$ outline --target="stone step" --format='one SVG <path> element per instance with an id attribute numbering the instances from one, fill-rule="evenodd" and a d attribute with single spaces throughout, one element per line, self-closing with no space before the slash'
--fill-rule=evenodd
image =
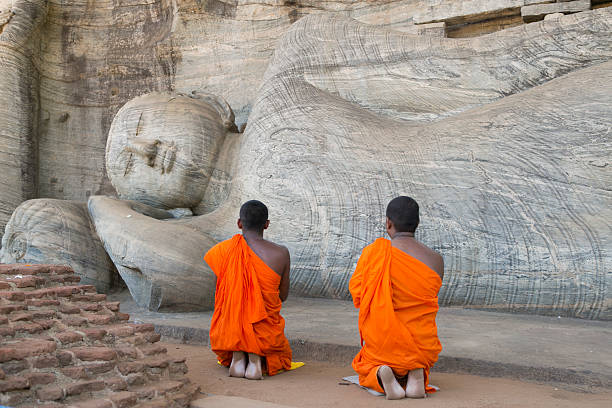
<path id="1" fill-rule="evenodd" d="M 36 406 L 53 408 L 62 407 L 130 407 L 140 404 L 156 404 L 160 406 L 187 407 L 199 389 L 186 379 L 187 368 L 183 359 L 168 356 L 165 348 L 157 343 L 160 337 L 151 324 L 128 323 L 129 315 L 121 312 L 119 302 L 106 300 L 106 295 L 98 294 L 92 285 L 74 285 L 73 272 L 65 267 L 49 265 L 0 265 L 0 404 L 23 407 Z M 132 388 L 149 386 L 155 391 L 152 397 L 141 398 Z"/>
<path id="2" fill-rule="evenodd" d="M 612 388 L 612 352 L 608 344 L 612 334 L 612 322 L 543 316 L 513 314 L 472 310 L 455 307 L 442 307 L 437 315 L 438 333 L 443 346 L 443 350 L 434 368 L 438 372 L 466 373 L 485 376 L 504 377 L 540 382 L 554 382 L 570 384 L 579 389 L 594 387 Z M 358 311 L 350 301 L 290 297 L 283 305 L 282 314 L 286 321 L 285 332 L 289 340 L 296 360 L 328 361 L 349 364 L 359 349 L 359 334 L 357 330 Z M 171 338 L 185 343 L 209 345 L 209 330 L 212 312 L 188 313 L 155 313 L 138 308 L 127 292 L 114 295 L 115 300 L 121 299 L 122 310 L 130 313 L 135 321 L 155 324 L 157 331 L 167 338 Z"/>

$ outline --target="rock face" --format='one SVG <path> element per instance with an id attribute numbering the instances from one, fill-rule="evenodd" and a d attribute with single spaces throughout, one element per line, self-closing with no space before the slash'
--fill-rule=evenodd
<path id="1" fill-rule="evenodd" d="M 39 197 L 84 201 L 91 195 L 116 193 L 104 171 L 106 138 L 113 118 L 122 105 L 137 96 L 154 91 L 211 93 L 222 97 L 233 107 L 238 127 L 245 126 L 263 76 L 278 41 L 293 22 L 312 13 L 328 12 L 356 19 L 362 22 L 407 32 L 460 37 L 477 35 L 523 24 L 520 8 L 539 3 L 554 3 L 549 0 L 473 0 L 460 2 L 453 0 L 342 0 L 250 1 L 152 0 L 144 2 L 104 0 L 87 1 L 1 0 L 0 8 L 0 47 L 2 78 L 11 78 L 0 85 L 1 114 L 0 119 L 0 165 L 2 169 L 0 204 L 0 235 L 12 211 L 24 200 Z M 427 29 L 426 24 L 438 24 Z"/>
<path id="2" fill-rule="evenodd" d="M 185 375 L 187 371 L 185 360 L 167 357 L 167 349 L 157 343 L 161 336 L 154 332 L 154 325 L 128 323 L 129 315 L 119 312 L 119 302 L 108 302 L 105 294 L 98 294 L 92 285 L 78 285 L 79 280 L 70 268 L 58 265 L 0 265 L 0 308 L 2 312 L 0 332 L 0 403 L 19 408 L 40 407 L 72 407 L 76 408 L 97 407 L 163 407 L 186 408 L 198 393 L 199 387 L 189 383 Z"/>
<path id="3" fill-rule="evenodd" d="M 579 0 L 575 1 L 572 1 L 544 4 L 533 4 L 521 8 L 521 15 L 525 21 L 535 21 L 544 18 L 546 15 L 556 13 L 567 13 L 584 11 L 590 9 L 591 5 L 591 0 Z"/>
<path id="4" fill-rule="evenodd" d="M 326 10 L 337 11 L 372 23 L 410 25 L 411 8 L 416 1 L 330 1 L 268 2 L 261 0 L 246 3 L 191 0 L 154 0 L 143 2 L 117 2 L 113 0 L 85 1 L 31 1 L 0 2 L 0 23 L 6 33 L 14 33 L 1 52 L 18 60 L 5 65 L 2 78 L 16 78 L 1 85 L 11 88 L 0 92 L 4 107 L 14 106 L 6 117 L 20 125 L 0 123 L 2 135 L 10 149 L 21 156 L 16 165 L 8 158 L 0 157 L 1 164 L 5 159 L 12 170 L 14 183 L 2 181 L 2 191 L 16 190 L 0 198 L 0 231 L 13 211 L 25 199 L 41 197 L 85 201 L 90 195 L 116 193 L 104 170 L 106 139 L 113 119 L 119 108 L 134 97 L 154 91 L 176 91 L 184 93 L 211 93 L 223 97 L 236 111 L 238 125 L 245 124 L 259 85 L 277 41 L 290 25 L 303 15 Z M 38 45 L 16 52 L 14 43 Z M 18 176 L 23 166 L 25 186 Z M 6 25 L 4 16 L 14 13 Z M 15 126 L 20 126 L 20 137 L 16 136 Z M 28 10 L 41 9 L 34 14 Z"/>
<path id="5" fill-rule="evenodd" d="M 94 285 L 99 292 L 107 292 L 111 287 L 117 272 L 93 228 L 85 203 L 50 199 L 34 199 L 22 203 L 14 212 L 5 230 L 0 251 L 0 263 L 43 264 L 49 262 L 60 265 L 67 265 L 73 268 L 84 284 Z"/>
<path id="6" fill-rule="evenodd" d="M 129 203 L 102 197 L 91 197 L 88 207 L 108 251 L 118 259 L 134 259 L 129 267 L 144 275 L 169 276 L 160 266 L 168 259 L 181 263 L 177 278 L 201 267 L 201 258 L 206 249 L 235 232 L 235 221 L 240 203 L 258 197 L 271 207 L 271 238 L 289 245 L 293 257 L 292 290 L 299 295 L 349 298 L 347 283 L 360 250 L 383 233 L 384 208 L 390 199 L 403 193 L 417 198 L 423 211 L 420 239 L 442 252 L 446 260 L 446 281 L 440 297 L 443 304 L 609 319 L 610 297 L 607 284 L 610 196 L 607 192 L 609 147 L 602 147 L 611 103 L 608 81 L 611 71 L 610 10 L 602 10 L 519 27 L 472 40 L 430 39 L 369 26 L 350 19 L 321 15 L 307 17 L 296 23 L 279 44 L 264 80 L 244 135 L 227 139 L 215 167 L 231 169 L 232 183 L 228 198 L 209 214 L 177 220 L 157 216 Z M 158 290 L 186 287 L 168 279 Z M 180 246 L 167 245 L 160 236 L 186 243 Z"/>
<path id="7" fill-rule="evenodd" d="M 609 35 L 612 19 L 610 8 L 519 27 L 471 40 L 415 38 L 350 20 L 320 15 L 307 17 L 294 24 L 278 46 L 255 103 L 239 154 L 256 158 L 252 163 L 240 159 L 228 205 L 218 211 L 217 219 L 224 220 L 246 198 L 258 198 L 270 205 L 272 238 L 290 245 L 293 264 L 292 287 L 295 294 L 348 298 L 347 283 L 361 248 L 383 234 L 384 207 L 391 198 L 401 194 L 413 195 L 421 205 L 423 215 L 419 238 L 444 254 L 447 272 L 440 298 L 443 304 L 609 319 L 612 299 L 609 288 L 611 209 L 608 122 L 611 107 L 612 43 Z M 209 230 L 216 237 L 232 224 Z M 553 81 L 545 82 L 571 71 L 576 71 Z"/>
<path id="8" fill-rule="evenodd" d="M 293 292 L 315 296 L 347 297 L 346 282 L 360 248 L 382 232 L 381 213 L 387 200 L 400 193 L 416 194 L 424 209 L 423 239 L 447 254 L 451 288 L 442 293 L 445 303 L 609 319 L 609 297 L 603 276 L 609 262 L 600 222 L 592 219 L 594 212 L 610 207 L 601 179 L 607 182 L 606 136 L 597 124 L 610 113 L 606 99 L 584 111 L 579 98 L 571 99 L 572 113 L 564 111 L 566 94 L 546 88 L 548 105 L 534 104 L 534 114 L 511 104 L 497 117 L 480 117 L 496 135 L 469 127 L 453 134 L 463 145 L 441 138 L 447 130 L 435 128 L 451 122 L 509 99 L 520 106 L 522 94 L 555 78 L 558 90 L 578 83 L 568 73 L 610 61 L 610 12 L 605 8 L 529 24 L 523 23 L 555 12 L 572 13 L 585 9 L 588 3 L 521 0 L 425 0 L 246 2 L 183 0 L 153 0 L 145 2 L 0 0 L 0 75 L 10 79 L 0 84 L 0 230 L 19 203 L 36 196 L 84 202 L 92 195 L 115 195 L 172 210 L 168 212 L 98 197 L 89 203 L 91 213 L 103 220 L 97 230 L 115 263 L 137 283 L 145 274 L 166 283 L 142 285 L 133 294 L 151 308 L 182 304 L 181 287 L 173 283 L 177 276 L 196 277 L 201 289 L 211 290 L 209 270 L 201 269 L 201 251 L 233 233 L 237 209 L 244 199 L 259 198 L 271 205 L 273 237 L 290 245 L 296 267 Z M 142 144 L 129 133 L 141 131 L 128 104 L 125 127 L 109 132 L 113 117 L 126 102 L 153 91 L 192 96 L 214 94 L 224 98 L 236 113 L 236 124 L 246 133 L 220 132 L 218 126 L 205 124 L 215 113 L 196 114 L 180 122 L 193 128 L 184 135 L 197 158 L 180 186 L 181 182 L 164 183 L 165 161 L 174 150 L 158 136 Z M 550 208 L 557 209 L 574 231 L 591 231 L 562 244 L 557 230 L 545 229 Z M 167 259 L 180 261 L 179 274 L 161 260 L 166 242 L 184 234 L 189 242 L 203 241 L 184 252 L 175 247 Z M 134 180 L 124 177 L 130 155 L 144 159 L 142 170 L 152 170 L 151 177 Z M 526 142 L 506 145 L 519 156 L 507 158 L 499 148 L 507 138 L 519 138 L 513 129 L 521 129 L 534 136 Z M 163 112 L 148 109 L 153 129 L 168 125 Z M 548 184 L 555 186 L 541 202 L 526 195 Z M 201 294 L 189 307 L 210 305 L 210 294 Z M 574 191 L 594 196 L 592 205 L 577 201 Z M 191 113 L 194 102 L 182 98 L 180 112 Z M 522 147 L 542 139 L 549 144 L 531 145 L 543 158 Z M 557 155 L 550 153 L 552 141 L 567 149 Z M 516 125 L 501 119 L 520 110 Z M 211 132 L 201 140 L 196 128 L 201 125 Z M 559 122 L 576 131 L 570 134 L 553 126 Z M 108 175 L 104 170 L 106 145 L 109 149 Z M 494 164 L 513 162 L 511 170 Z M 105 234 L 118 234 L 117 245 Z M 329 10 L 327 17 L 309 14 Z M 593 1 L 591 8 L 609 4 Z M 125 222 L 133 214 L 136 225 Z M 507 187 L 514 176 L 517 187 Z M 455 171 L 467 171 L 464 180 Z M 414 167 L 429 160 L 429 167 Z M 536 127 L 553 119 L 549 127 Z"/>
<path id="9" fill-rule="evenodd" d="M 6 4 L 0 3 L 0 158 L 0 237 L 13 210 L 23 201 L 37 196 L 37 135 L 39 120 L 39 75 L 34 64 L 33 57 L 36 47 L 33 45 L 40 41 L 40 29 L 45 19 L 47 10 L 45 1 L 21 1 L 17 0 L 9 9 Z"/>

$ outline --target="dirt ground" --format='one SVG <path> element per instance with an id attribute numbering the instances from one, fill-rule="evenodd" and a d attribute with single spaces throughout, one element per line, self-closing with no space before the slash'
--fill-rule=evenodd
<path id="1" fill-rule="evenodd" d="M 171 356 L 187 356 L 188 376 L 191 381 L 201 386 L 202 392 L 212 395 L 236 396 L 296 407 L 312 407 L 359 408 L 405 406 L 436 408 L 513 408 L 535 407 L 542 408 L 596 407 L 610 408 L 612 399 L 612 392 L 601 391 L 597 393 L 570 392 L 557 385 L 542 385 L 506 379 L 481 377 L 461 374 L 432 373 L 430 381 L 442 389 L 425 400 L 411 400 L 387 401 L 382 397 L 375 397 L 355 385 L 341 385 L 343 376 L 355 375 L 349 363 L 345 365 L 305 361 L 305 366 L 293 371 L 266 378 L 262 381 L 253 381 L 228 377 L 226 368 L 218 366 L 214 354 L 206 347 L 169 343 L 164 343 Z"/>

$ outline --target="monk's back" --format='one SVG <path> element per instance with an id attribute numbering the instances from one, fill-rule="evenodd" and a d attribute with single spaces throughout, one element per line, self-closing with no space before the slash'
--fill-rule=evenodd
<path id="1" fill-rule="evenodd" d="M 421 243 L 413 239 L 399 239 L 391 241 L 393 247 L 398 249 L 418 260 L 426 265 L 440 276 L 441 280 L 443 277 L 443 260 L 440 254 Z"/>
<path id="2" fill-rule="evenodd" d="M 288 249 L 263 239 L 264 230 L 269 227 L 268 209 L 261 201 L 249 200 L 241 206 L 237 227 L 242 230 L 242 234 L 236 234 L 230 239 L 216 245 L 207 252 L 204 258 L 217 277 L 215 296 L 215 309 L 211 320 L 210 337 L 211 348 L 216 353 L 221 364 L 229 367 L 229 376 L 250 379 L 262 379 L 265 371 L 271 376 L 281 371 L 290 369 L 292 352 L 284 332 L 285 321 L 280 314 L 282 303 L 288 297 L 290 260 Z"/>
<path id="3" fill-rule="evenodd" d="M 399 196 L 390 201 L 386 210 L 386 230 L 392 241 L 380 238 L 363 250 L 348 286 L 355 306 L 359 309 L 359 331 L 363 346 L 351 365 L 359 375 L 359 385 L 387 394 L 386 399 L 423 398 L 427 392 L 434 392 L 433 387 L 428 386 L 429 371 L 436 361 L 442 348 L 438 338 L 435 318 L 439 308 L 437 295 L 441 286 L 444 267 L 442 258 L 438 253 L 415 240 L 415 232 L 419 222 L 419 207 L 415 200 L 406 196 Z M 396 379 L 406 377 L 406 383 L 402 386 Z"/>
<path id="4" fill-rule="evenodd" d="M 286 247 L 274 243 L 263 239 L 249 239 L 245 237 L 247 243 L 253 252 L 269 267 L 280 276 L 282 276 L 287 267 L 289 260 L 289 253 Z"/>

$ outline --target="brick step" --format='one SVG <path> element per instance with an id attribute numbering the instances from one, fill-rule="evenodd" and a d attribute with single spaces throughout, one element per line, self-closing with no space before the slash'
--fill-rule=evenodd
<path id="1" fill-rule="evenodd" d="M 152 325 L 128 323 L 129 315 L 120 312 L 119 302 L 107 302 L 105 294 L 98 294 L 92 285 L 74 285 L 77 278 L 69 267 L 49 265 L 0 265 L 0 404 L 23 407 L 107 407 L 140 406 L 186 407 L 198 389 L 183 376 L 188 371 L 184 360 L 169 357 L 165 348 L 157 343 L 161 338 Z"/>

